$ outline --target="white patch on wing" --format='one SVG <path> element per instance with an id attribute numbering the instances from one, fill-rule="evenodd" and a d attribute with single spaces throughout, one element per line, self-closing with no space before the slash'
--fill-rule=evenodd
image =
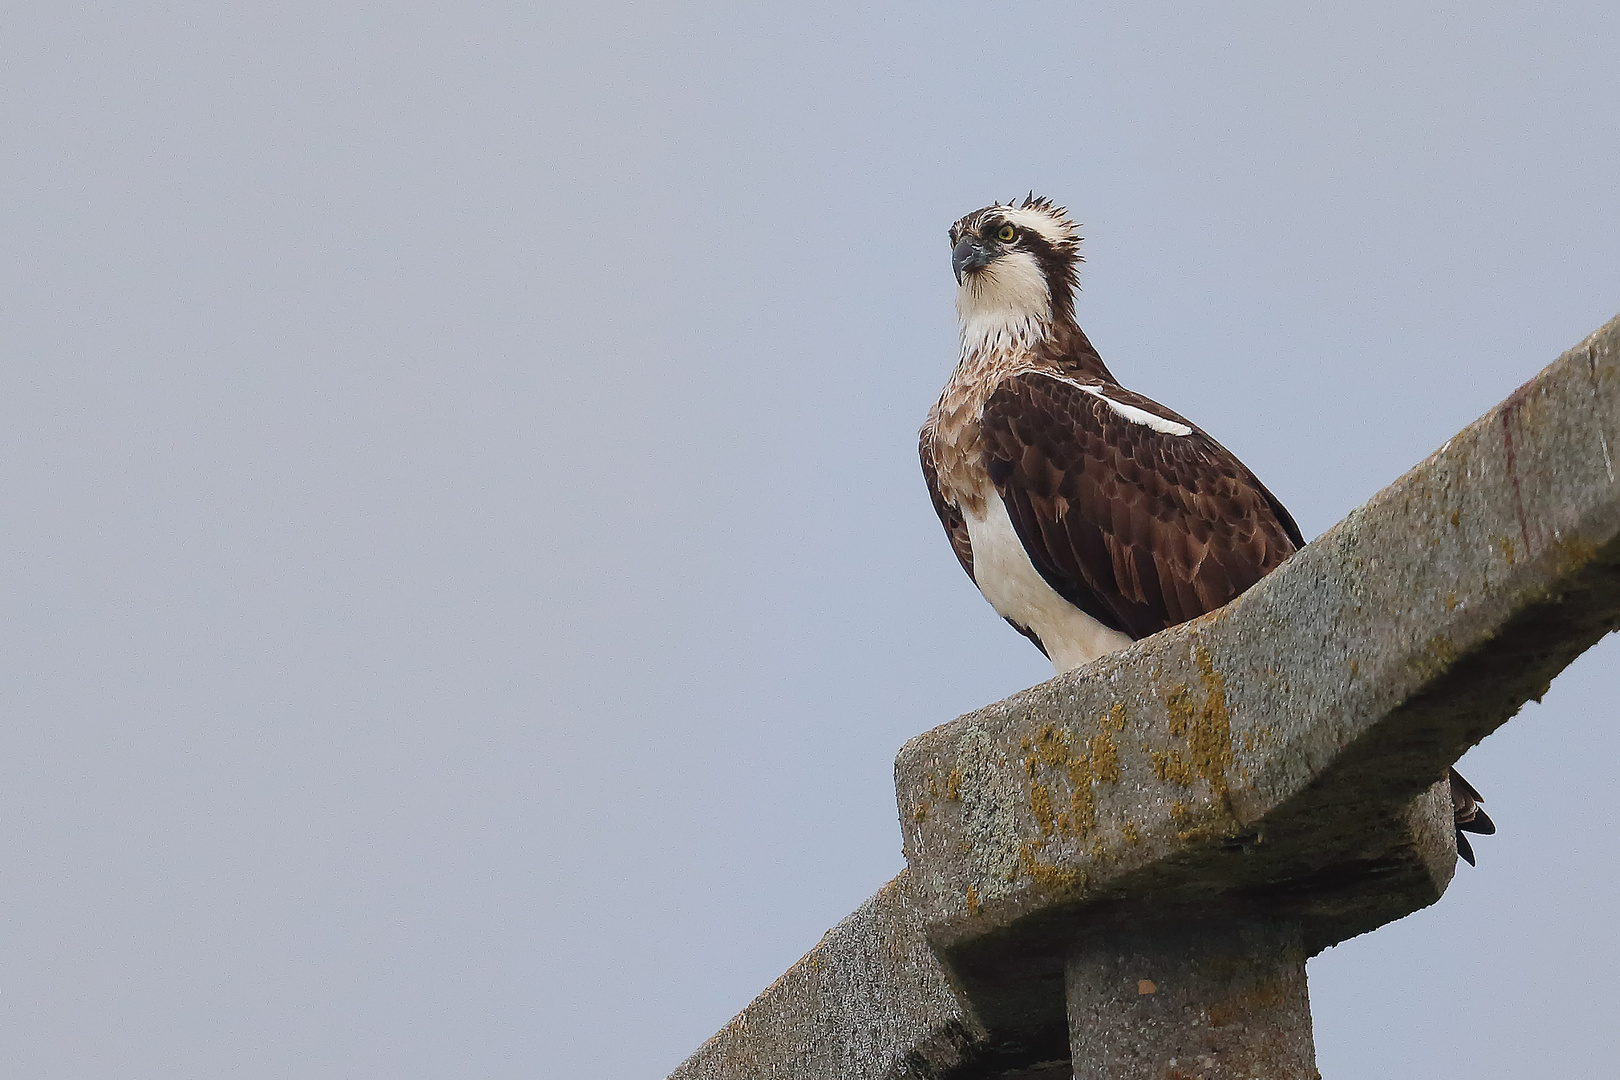
<path id="1" fill-rule="evenodd" d="M 985 518 L 965 514 L 972 550 L 974 580 L 996 612 L 1031 630 L 1040 640 L 1058 673 L 1072 670 L 1133 643 L 1128 635 L 1107 627 L 1057 594 L 1034 567 L 1013 527 L 1000 495 L 992 488 L 987 492 Z"/>
<path id="2" fill-rule="evenodd" d="M 1160 433 L 1176 436 L 1186 436 L 1194 431 L 1190 426 L 1158 416 L 1138 407 L 1118 402 L 1107 396 L 1099 385 L 1087 384 L 1049 372 L 1041 371 L 1040 373 L 1067 383 L 1107 404 L 1111 410 L 1124 419 L 1147 427 Z"/>
<path id="3" fill-rule="evenodd" d="M 963 355 L 999 345 L 1027 345 L 1033 342 L 1051 318 L 1050 298 L 1045 278 L 1033 255 L 1026 251 L 1014 251 L 1000 257 L 982 271 L 965 275 L 957 291 L 956 304 L 960 327 Z"/>

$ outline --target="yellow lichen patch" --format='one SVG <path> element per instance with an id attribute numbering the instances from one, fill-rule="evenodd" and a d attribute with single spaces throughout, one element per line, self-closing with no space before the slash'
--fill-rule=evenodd
<path id="1" fill-rule="evenodd" d="M 1203 705 L 1195 705 L 1191 689 L 1185 683 L 1174 686 L 1165 695 L 1169 733 L 1185 741 L 1186 755 L 1177 749 L 1157 750 L 1145 744 L 1155 772 L 1162 781 L 1190 785 L 1195 777 L 1202 776 L 1218 794 L 1227 791 L 1226 771 L 1233 759 L 1230 723 L 1222 675 L 1214 669 L 1211 657 L 1205 648 L 1197 646 L 1195 654 L 1205 692 Z"/>
<path id="2" fill-rule="evenodd" d="M 1177 814 L 1172 808 L 1172 817 L 1175 825 L 1179 826 L 1175 834 L 1179 842 L 1204 841 L 1215 838 L 1230 838 L 1240 832 L 1240 827 L 1232 815 L 1230 808 L 1224 801 L 1218 803 L 1183 808 L 1183 813 Z"/>
<path id="3" fill-rule="evenodd" d="M 1165 701 L 1169 724 L 1169 733 L 1173 736 L 1180 738 L 1185 736 L 1191 724 L 1195 711 L 1191 698 L 1191 692 L 1187 684 L 1177 684 L 1166 693 Z"/>
<path id="4" fill-rule="evenodd" d="M 1094 776 L 1092 760 L 1084 754 L 1070 758 L 1067 764 L 1067 773 L 1071 787 L 1077 789 L 1082 787 L 1089 788 Z"/>
<path id="5" fill-rule="evenodd" d="M 916 805 L 911 814 L 913 822 L 920 823 L 924 821 L 931 806 L 926 800 Z"/>
<path id="6" fill-rule="evenodd" d="M 1117 783 L 1120 779 L 1121 774 L 1117 747 L 1113 733 L 1105 728 L 1093 735 L 1090 741 L 1090 751 L 1091 771 L 1097 780 L 1108 783 Z"/>
<path id="7" fill-rule="evenodd" d="M 1454 610 L 1457 606 L 1459 602 L 1455 592 L 1447 594 L 1444 601 L 1447 612 Z"/>
<path id="8" fill-rule="evenodd" d="M 1200 777 L 1209 785 L 1217 807 L 1227 807 L 1230 786 L 1229 773 L 1234 768 L 1234 746 L 1223 675 L 1215 669 L 1211 656 L 1203 646 L 1196 646 L 1195 655 L 1205 699 L 1198 704 L 1195 693 L 1185 684 L 1174 685 L 1164 695 L 1170 736 L 1183 741 L 1183 746 L 1158 749 L 1148 744 L 1143 745 L 1155 773 L 1161 781 L 1191 788 Z M 1271 735 L 1268 729 L 1244 734 L 1250 748 Z M 1172 807 L 1172 816 L 1179 820 L 1187 815 L 1186 807 L 1178 802 Z M 1217 831 L 1228 826 L 1223 817 Z"/>
<path id="9" fill-rule="evenodd" d="M 1449 516 L 1449 522 L 1454 528 L 1460 524 L 1460 512 L 1454 509 Z"/>
<path id="10" fill-rule="evenodd" d="M 1102 720 L 1102 724 L 1116 732 L 1123 731 L 1127 720 L 1126 709 L 1124 703 L 1116 703 L 1111 707 L 1109 712 Z"/>
<path id="11" fill-rule="evenodd" d="M 1127 821 L 1123 826 L 1122 830 L 1122 834 L 1127 844 L 1136 845 L 1141 843 L 1141 837 L 1135 823 Z"/>
<path id="12" fill-rule="evenodd" d="M 1186 842 L 1203 841 L 1220 837 L 1230 837 L 1235 832 L 1235 826 L 1231 823 L 1216 819 L 1206 823 L 1194 825 L 1186 829 L 1176 831 L 1176 837 L 1179 841 Z"/>
<path id="13" fill-rule="evenodd" d="M 1068 731 L 1058 729 L 1053 723 L 1046 723 L 1037 731 L 1034 742 L 1034 752 L 1043 764 L 1050 766 L 1062 764 L 1069 757 L 1070 737 Z"/>
<path id="14" fill-rule="evenodd" d="M 971 884 L 966 888 L 965 895 L 965 906 L 967 913 L 970 917 L 979 915 L 981 907 L 977 891 Z"/>
<path id="15" fill-rule="evenodd" d="M 1163 751 L 1144 745 L 1143 749 L 1149 753 L 1152 768 L 1161 781 L 1190 787 L 1197 775 L 1193 768 L 1183 757 L 1180 752 L 1175 750 Z"/>
<path id="16" fill-rule="evenodd" d="M 1040 862 L 1035 857 L 1033 848 L 1028 844 L 1020 844 L 1019 866 L 1031 879 L 1046 886 L 1065 890 L 1070 890 L 1085 885 L 1086 875 L 1078 869 Z"/>
<path id="17" fill-rule="evenodd" d="M 1096 808 L 1092 785 L 1092 769 L 1090 761 L 1083 756 L 1069 761 L 1068 769 L 1070 788 L 1070 818 L 1073 835 L 1082 838 L 1090 834 L 1096 823 Z"/>
<path id="18" fill-rule="evenodd" d="M 1041 783 L 1033 783 L 1031 789 L 1030 804 L 1032 812 L 1045 836 L 1050 836 L 1054 833 L 1055 825 L 1050 791 Z"/>
<path id="19" fill-rule="evenodd" d="M 1507 563 L 1512 566 L 1516 561 L 1515 545 L 1511 538 L 1504 536 L 1496 536 L 1494 541 Z"/>
<path id="20" fill-rule="evenodd" d="M 1356 677 L 1359 673 L 1359 663 L 1352 659 L 1349 666 L 1351 678 Z"/>
<path id="21" fill-rule="evenodd" d="M 1180 823 L 1189 818 L 1191 812 L 1187 804 L 1179 800 L 1174 800 L 1171 805 L 1170 810 L 1170 814 L 1173 821 Z"/>
<path id="22" fill-rule="evenodd" d="M 945 800 L 954 802 L 960 800 L 960 792 L 963 775 L 960 768 L 952 768 L 947 775 L 946 781 Z"/>
<path id="23" fill-rule="evenodd" d="M 1207 699 L 1197 713 L 1187 734 L 1187 742 L 1192 764 L 1218 794 L 1227 791 L 1226 772 L 1233 760 L 1230 720 L 1224 688 L 1224 678 L 1214 667 L 1208 651 L 1199 645 L 1196 649 L 1196 658 Z"/>
<path id="24" fill-rule="evenodd" d="M 1428 678 L 1439 674 L 1448 669 L 1461 655 L 1461 651 L 1451 639 L 1444 635 L 1435 635 L 1426 642 L 1422 650 L 1412 661 L 1413 665 L 1423 677 Z"/>
<path id="25" fill-rule="evenodd" d="M 1096 823 L 1096 809 L 1092 786 L 1094 775 L 1092 756 L 1085 751 L 1083 742 L 1077 753 L 1072 731 L 1047 722 L 1022 743 L 1030 753 L 1021 762 L 1030 779 L 1030 810 L 1044 837 L 1058 832 L 1083 838 L 1094 830 Z M 1051 777 L 1041 775 L 1044 768 L 1064 767 L 1069 790 L 1067 812 L 1058 812 L 1062 795 L 1061 787 L 1053 788 Z M 1109 756 L 1113 749 L 1110 738 L 1103 754 L 1109 758 L 1110 778 L 1118 779 L 1117 753 Z"/>

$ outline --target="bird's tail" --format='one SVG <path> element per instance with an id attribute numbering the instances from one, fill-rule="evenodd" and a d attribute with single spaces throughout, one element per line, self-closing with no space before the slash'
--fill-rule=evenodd
<path id="1" fill-rule="evenodd" d="M 1496 827 L 1490 818 L 1480 806 L 1483 799 L 1476 789 L 1454 769 L 1448 770 L 1453 804 L 1456 844 L 1459 855 L 1471 865 L 1475 865 L 1475 857 L 1471 846 L 1464 833 L 1490 835 L 1495 833 Z"/>

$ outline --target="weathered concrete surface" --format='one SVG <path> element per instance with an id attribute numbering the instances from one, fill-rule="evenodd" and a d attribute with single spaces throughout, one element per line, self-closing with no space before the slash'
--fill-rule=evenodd
<path id="1" fill-rule="evenodd" d="M 991 1037 L 1038 1044 L 1062 1015 L 1062 958 L 1078 931 L 1166 918 L 1235 896 L 1297 923 L 1310 954 L 1438 899 L 1454 869 L 1446 799 L 1435 783 L 1464 751 L 1544 691 L 1553 675 L 1620 621 L 1620 493 L 1614 456 L 1620 445 L 1620 319 L 1574 349 L 1232 604 L 1210 615 L 924 734 L 905 746 L 895 767 L 905 848 L 925 933 Z"/>
<path id="2" fill-rule="evenodd" d="M 1445 767 L 1543 690 L 1555 673 L 1620 621 L 1620 319 L 1599 331 L 1227 608 L 913 739 L 897 760 L 897 790 L 909 866 L 678 1069 L 672 1078 L 852 1077 L 1053 1080 L 1070 1074 L 1064 958 L 1082 1018 L 1102 993 L 1084 977 L 1087 943 L 1235 911 L 1231 926 L 1259 911 L 1295 932 L 1305 955 L 1438 899 L 1455 867 Z M 1186 1001 L 1217 1029 L 1210 999 Z M 1183 1075 L 1234 1075 L 1195 1063 Z M 1084 1065 L 1092 1029 L 1075 1032 Z"/>
<path id="3" fill-rule="evenodd" d="M 1074 1080 L 1163 1080 L 1167 1077 L 1231 1077 L 1246 1080 L 1321 1080 L 1316 1066 L 1305 970 L 1306 957 L 1298 925 L 1221 909 L 1195 921 L 1145 925 L 1132 933 L 1107 932 L 1083 938 L 1070 953 L 1066 975 Z"/>
<path id="4" fill-rule="evenodd" d="M 932 1080 L 960 1067 L 981 1049 L 983 1029 L 963 1005 L 924 940 L 906 889 L 904 872 L 843 922 L 673 1073 L 669 1080 L 822 1080 L 872 1078 Z"/>

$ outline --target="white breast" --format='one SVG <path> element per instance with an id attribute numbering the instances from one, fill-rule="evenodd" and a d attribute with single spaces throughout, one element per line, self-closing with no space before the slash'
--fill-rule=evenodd
<path id="1" fill-rule="evenodd" d="M 1105 626 L 1057 594 L 1034 567 L 1015 532 L 1001 497 L 991 488 L 985 501 L 985 517 L 965 514 L 972 549 L 974 577 L 978 587 L 997 612 L 1036 633 L 1058 673 L 1072 670 L 1132 643 L 1131 637 Z"/>

